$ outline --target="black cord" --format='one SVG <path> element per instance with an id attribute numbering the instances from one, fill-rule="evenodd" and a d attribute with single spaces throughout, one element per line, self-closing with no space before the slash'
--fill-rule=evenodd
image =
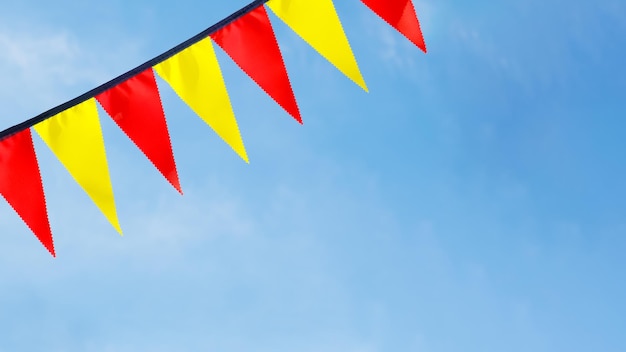
<path id="1" fill-rule="evenodd" d="M 107 82 L 75 98 L 57 106 L 30 119 L 6 129 L 0 133 L 0 141 L 31 127 L 70 108 L 96 96 L 116 86 L 130 78 L 160 63 L 177 54 L 200 41 L 255 9 L 270 0 L 256 0 L 189 39 L 181 43 L 169 50 Z"/>

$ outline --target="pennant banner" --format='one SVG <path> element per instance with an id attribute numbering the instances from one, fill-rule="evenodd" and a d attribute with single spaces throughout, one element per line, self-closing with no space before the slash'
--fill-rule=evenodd
<path id="1" fill-rule="evenodd" d="M 303 123 L 300 114 L 291 86 L 283 60 L 270 20 L 264 7 L 260 6 L 245 16 L 233 22 L 211 35 L 211 37 L 237 64 L 247 74 L 268 94 L 282 107 L 299 122 Z"/>
<path id="2" fill-rule="evenodd" d="M 243 159 L 248 163 L 248 158 L 231 105 L 229 97 L 216 56 L 210 39 L 206 38 L 165 61 L 155 66 L 155 70 L 194 111 Z"/>
<path id="3" fill-rule="evenodd" d="M 267 4 L 270 9 L 295 32 L 342 72 L 366 91 L 368 90 L 360 71 L 334 6 L 332 0 L 270 0 Z"/>
<path id="4" fill-rule="evenodd" d="M 414 6 L 411 0 L 360 0 L 369 8 L 402 34 L 423 51 L 427 52 L 426 47 L 415 10 Z"/>
<path id="5" fill-rule="evenodd" d="M 43 187 L 30 129 L 26 129 L 10 137 L 0 141 L 0 193 L 15 210 L 49 252 L 55 257 L 55 253 L 52 235 L 47 214 Z"/>
<path id="6" fill-rule="evenodd" d="M 90 99 L 34 126 L 35 130 L 69 172 L 76 181 L 85 191 L 117 231 L 122 234 L 117 217 L 113 191 L 110 179 L 104 143 L 95 99 Z"/>
<path id="7" fill-rule="evenodd" d="M 345 75 L 366 91 L 368 90 L 332 0 L 255 0 L 215 25 L 160 55 L 96 88 L 24 122 L 0 132 L 0 193 L 52 255 L 56 256 L 46 208 L 44 189 L 30 129 L 34 129 L 117 231 L 122 234 L 119 222 L 96 101 L 175 189 L 182 193 L 166 119 L 155 77 L 155 71 L 196 114 L 208 124 L 245 162 L 249 162 L 247 155 L 212 41 L 216 43 L 249 77 L 298 122 L 302 124 L 302 118 L 273 28 L 265 4 L 282 21 Z M 365 5 L 426 53 L 426 47 L 413 3 L 409 0 L 361 0 Z"/>
<path id="8" fill-rule="evenodd" d="M 140 149 L 170 183 L 182 194 L 181 188 L 171 145 L 170 138 L 154 74 L 152 69 L 148 69 L 124 82 L 96 96 L 99 103 L 115 122 L 124 132 Z"/>

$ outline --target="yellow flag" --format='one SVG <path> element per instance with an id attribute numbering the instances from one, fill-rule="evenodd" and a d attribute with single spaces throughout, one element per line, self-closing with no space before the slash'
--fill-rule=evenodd
<path id="1" fill-rule="evenodd" d="M 122 234 L 117 215 L 106 155 L 104 142 L 95 99 L 92 98 L 84 102 L 60 113 L 33 126 L 36 131 L 77 182 L 86 192 L 117 231 Z"/>
<path id="2" fill-rule="evenodd" d="M 248 162 L 248 157 L 242 140 L 217 58 L 211 41 L 208 37 L 154 67 L 155 71 L 170 85 L 183 101 L 213 129 L 241 158 Z"/>
<path id="3" fill-rule="evenodd" d="M 270 9 L 295 32 L 317 51 L 347 76 L 366 91 L 368 90 L 338 16 L 332 0 L 271 0 L 266 3 Z"/>

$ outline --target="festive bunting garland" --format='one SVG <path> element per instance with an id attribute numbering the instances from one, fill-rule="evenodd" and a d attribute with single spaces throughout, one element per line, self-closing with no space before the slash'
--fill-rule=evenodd
<path id="1" fill-rule="evenodd" d="M 234 62 L 289 114 L 301 124 L 302 120 L 300 113 L 266 7 L 325 58 L 358 85 L 368 91 L 332 0 L 256 0 L 226 18 L 166 52 L 119 76 L 71 100 L 30 119 L 0 132 L 0 193 L 17 213 L 49 252 L 56 257 L 46 206 L 44 189 L 30 129 L 34 129 L 118 232 L 122 233 L 118 219 L 97 107 L 97 102 L 177 191 L 182 193 L 165 118 L 155 77 L 156 73 L 168 83 L 183 101 L 200 117 L 247 163 L 248 159 L 213 45 L 219 45 Z M 426 53 L 426 48 L 412 0 L 361 0 L 364 4 Z"/>

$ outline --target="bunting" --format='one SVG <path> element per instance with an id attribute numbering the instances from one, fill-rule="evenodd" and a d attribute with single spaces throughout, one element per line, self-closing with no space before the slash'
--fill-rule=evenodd
<path id="1" fill-rule="evenodd" d="M 49 252 L 56 256 L 46 205 L 45 194 L 31 132 L 32 127 L 116 230 L 122 234 L 117 212 L 97 103 L 142 152 L 173 187 L 182 194 L 182 190 L 155 73 L 247 163 L 248 158 L 213 43 L 217 44 L 249 77 L 291 116 L 301 124 L 302 118 L 277 39 L 265 6 L 329 62 L 363 89 L 368 90 L 332 0 L 255 0 L 218 23 L 164 53 L 84 94 L 24 122 L 0 132 L 0 193 Z M 409 0 L 360 0 L 363 4 L 425 52 L 426 47 L 413 3 Z"/>
<path id="2" fill-rule="evenodd" d="M 426 53 L 427 51 L 418 19 L 415 10 L 414 6 L 411 0 L 361 0 L 364 4 L 418 47 Z"/>
<path id="3" fill-rule="evenodd" d="M 171 145 L 169 133 L 159 94 L 155 77 L 152 69 L 147 69 L 124 82 L 96 96 L 96 98 L 106 112 L 123 131 L 138 147 L 178 192 L 182 192 Z"/>
<path id="4" fill-rule="evenodd" d="M 89 196 L 117 231 L 122 234 L 117 215 L 107 162 L 104 142 L 95 99 L 92 98 L 55 116 L 41 122 L 34 126 L 35 130 L 73 177 Z"/>
<path id="5" fill-rule="evenodd" d="M 30 129 L 26 129 L 0 141 L 0 193 L 14 209 L 49 252 L 55 257 L 55 253 L 52 235 L 47 214 L 44 191 Z"/>
<path id="6" fill-rule="evenodd" d="M 270 0 L 267 4 L 270 9 L 295 32 L 324 57 L 348 77 L 366 91 L 368 90 L 338 16 L 332 0 Z"/>
<path id="7" fill-rule="evenodd" d="M 157 72 L 174 90 L 181 98 L 188 105 L 243 159 L 248 163 L 248 157 L 240 134 L 220 68 L 210 39 L 206 38 L 178 54 L 155 66 Z"/>
<path id="8" fill-rule="evenodd" d="M 300 114 L 291 86 L 283 60 L 270 20 L 264 7 L 260 6 L 244 17 L 240 18 L 212 34 L 211 37 L 237 64 L 247 74 L 269 95 L 292 116 L 299 122 L 303 123 Z"/>

